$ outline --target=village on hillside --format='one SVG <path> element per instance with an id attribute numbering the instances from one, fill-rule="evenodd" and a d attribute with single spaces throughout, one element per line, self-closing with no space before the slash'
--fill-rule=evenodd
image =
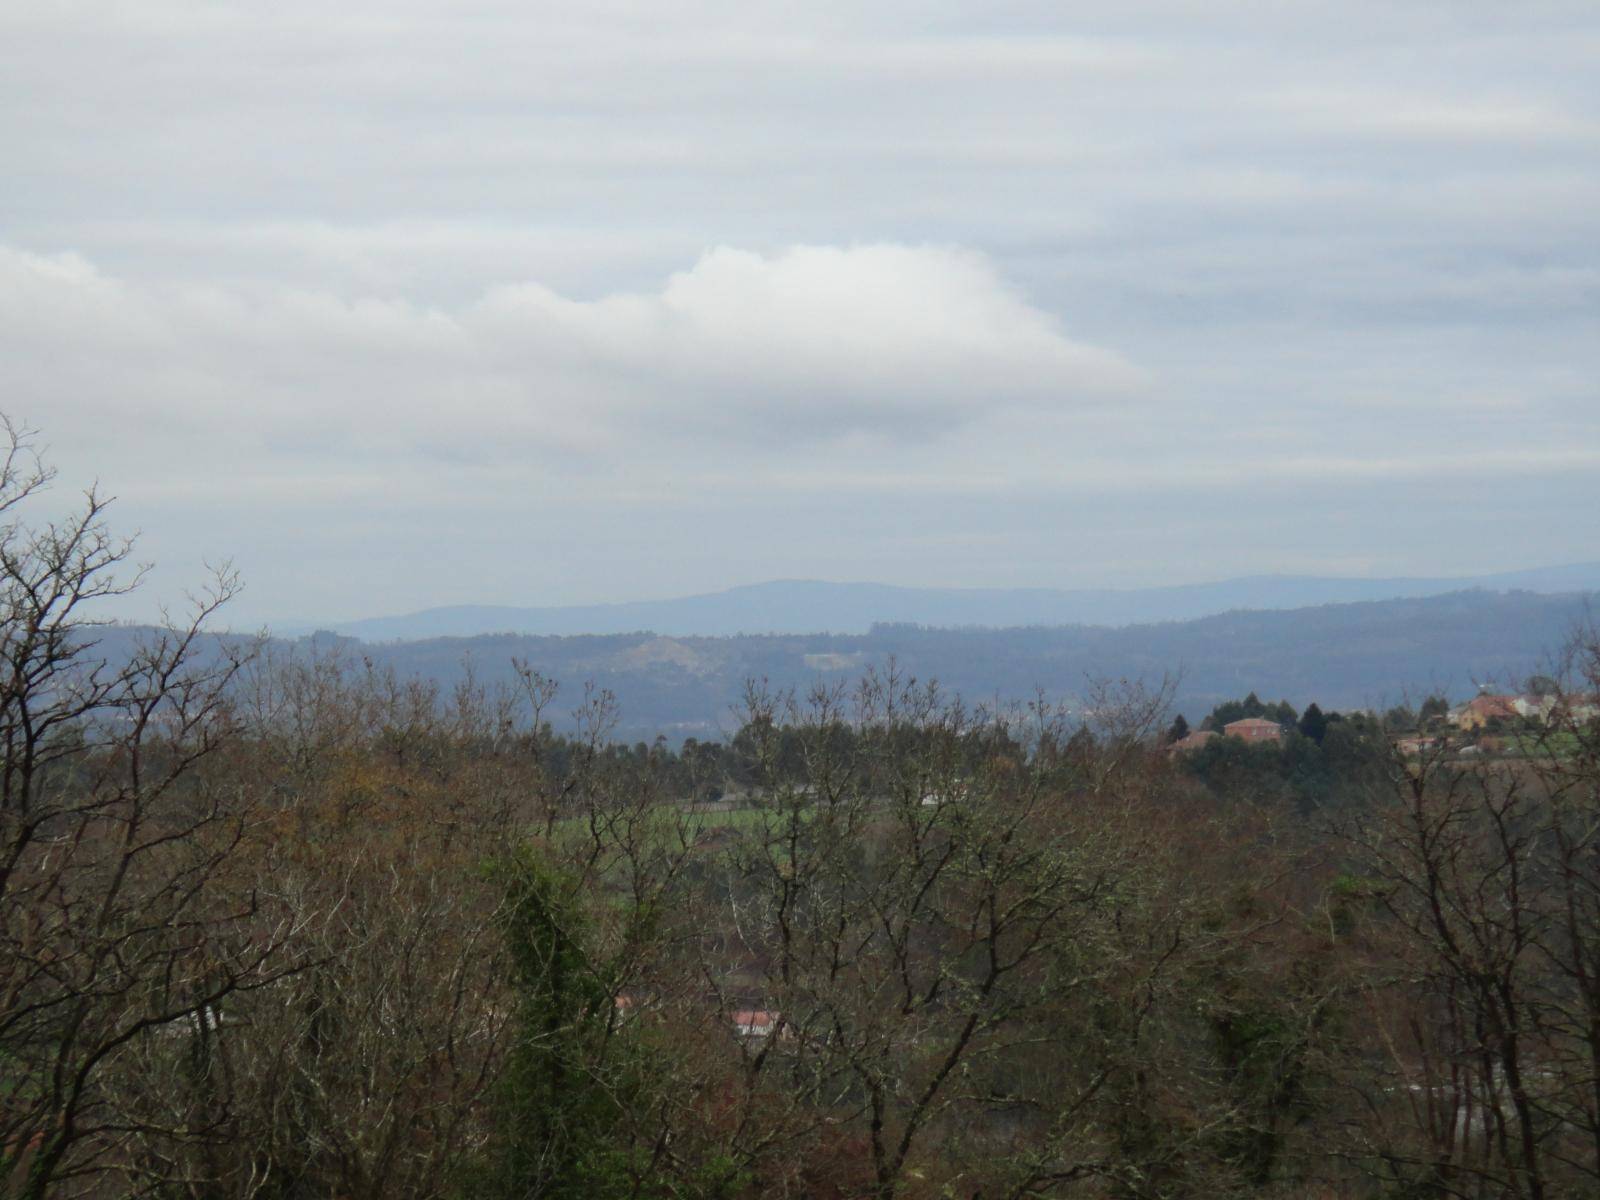
<path id="1" fill-rule="evenodd" d="M 1416 712 L 1402 705 L 1381 713 L 1323 714 L 1314 702 L 1300 715 L 1285 701 L 1266 705 L 1252 693 L 1245 700 L 1219 705 L 1197 730 L 1190 731 L 1180 717 L 1169 734 L 1168 755 L 1182 755 L 1201 750 L 1218 739 L 1231 737 L 1247 744 L 1281 745 L 1295 733 L 1321 743 L 1328 724 L 1351 719 L 1381 729 L 1401 756 L 1444 755 L 1464 758 L 1525 756 L 1532 752 L 1558 750 L 1569 732 L 1600 719 L 1600 694 L 1565 692 L 1548 678 L 1535 676 L 1520 693 L 1495 693 L 1486 689 L 1471 699 L 1452 706 L 1440 696 L 1429 697 Z M 1247 714 L 1234 717 L 1229 709 Z"/>

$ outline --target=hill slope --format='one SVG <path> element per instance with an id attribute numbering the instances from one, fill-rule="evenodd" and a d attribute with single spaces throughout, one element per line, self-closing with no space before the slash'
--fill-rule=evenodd
<path id="1" fill-rule="evenodd" d="M 1158 679 L 1166 672 L 1181 673 L 1177 707 L 1195 717 L 1219 701 L 1254 689 L 1263 696 L 1342 709 L 1387 704 L 1435 690 L 1461 698 L 1482 681 L 1519 681 L 1540 668 L 1590 613 L 1594 595 L 1471 592 L 1426 598 L 1222 614 L 1191 621 L 1129 626 L 989 629 L 934 629 L 885 623 L 863 634 L 777 634 L 719 638 L 635 633 L 573 636 L 502 635 L 376 644 L 351 643 L 352 649 L 404 674 L 419 674 L 447 683 L 459 677 L 464 659 L 472 660 L 481 678 L 494 678 L 516 655 L 562 683 L 565 709 L 575 703 L 586 680 L 613 691 L 620 702 L 627 736 L 711 735 L 737 726 L 734 712 L 748 679 L 803 689 L 817 682 L 840 682 L 894 659 L 910 674 L 939 681 L 971 699 L 1027 699 L 1041 688 L 1058 700 L 1081 694 L 1088 676 Z"/>

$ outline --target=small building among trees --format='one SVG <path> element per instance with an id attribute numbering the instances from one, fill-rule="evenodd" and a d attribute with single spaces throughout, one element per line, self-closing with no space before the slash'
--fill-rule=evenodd
<path id="1" fill-rule="evenodd" d="M 1213 731 L 1207 730 L 1199 730 L 1188 734 L 1170 743 L 1167 748 L 1168 754 L 1173 755 L 1192 752 L 1203 748 L 1206 744 L 1220 735 Z"/>
<path id="2" fill-rule="evenodd" d="M 1489 726 L 1491 722 L 1515 721 L 1519 715 L 1514 703 L 1515 697 L 1503 695 L 1479 695 L 1451 713 L 1452 724 L 1463 730 L 1478 730 Z"/>
<path id="3" fill-rule="evenodd" d="M 1225 724 L 1223 731 L 1225 736 L 1236 737 L 1249 742 L 1280 742 L 1284 734 L 1282 727 L 1278 722 L 1258 717 L 1248 717 Z"/>

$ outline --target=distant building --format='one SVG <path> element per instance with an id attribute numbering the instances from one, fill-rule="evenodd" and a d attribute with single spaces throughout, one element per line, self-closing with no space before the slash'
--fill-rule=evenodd
<path id="1" fill-rule="evenodd" d="M 1547 720 L 1559 704 L 1559 698 L 1553 695 L 1529 695 L 1510 697 L 1510 705 L 1517 715 L 1542 721 Z"/>
<path id="2" fill-rule="evenodd" d="M 1206 744 L 1220 735 L 1213 731 L 1206 730 L 1192 732 L 1186 736 L 1171 743 L 1166 747 L 1168 755 L 1173 755 L 1190 752 L 1203 748 Z"/>
<path id="3" fill-rule="evenodd" d="M 1236 737 L 1248 742 L 1280 742 L 1283 736 L 1283 730 L 1279 723 L 1262 718 L 1246 718 L 1226 724 L 1223 730 L 1225 736 Z"/>
<path id="4" fill-rule="evenodd" d="M 1481 695 L 1452 711 L 1450 718 L 1452 724 L 1463 730 L 1480 730 L 1495 720 L 1512 720 L 1519 716 L 1515 703 L 1517 698 L 1504 695 Z"/>
<path id="5" fill-rule="evenodd" d="M 1585 724 L 1600 718 L 1600 695 L 1570 695 L 1560 698 L 1557 714 L 1560 719 L 1577 724 Z"/>
<path id="6" fill-rule="evenodd" d="M 741 1039 L 764 1039 L 771 1035 L 778 1023 L 781 1014 L 765 1010 L 743 1010 L 730 1013 L 735 1032 Z"/>

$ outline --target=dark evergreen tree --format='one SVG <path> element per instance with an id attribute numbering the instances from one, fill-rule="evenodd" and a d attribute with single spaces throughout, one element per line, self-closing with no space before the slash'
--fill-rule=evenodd
<path id="1" fill-rule="evenodd" d="M 1312 702 L 1307 708 L 1299 721 L 1298 726 L 1300 733 L 1320 746 L 1322 742 L 1327 729 L 1328 720 L 1316 703 Z"/>
<path id="2" fill-rule="evenodd" d="M 618 1136 L 619 1103 L 628 1091 L 629 1064 L 610 1038 L 613 1007 L 609 991 L 597 975 L 586 946 L 586 924 L 566 881 L 527 852 L 504 867 L 508 895 L 501 921 L 512 957 L 519 996 L 515 1038 L 501 1078 L 496 1134 L 484 1175 L 471 1181 L 474 1194 L 487 1197 L 606 1198 L 641 1194 L 629 1181 L 627 1146 Z"/>
<path id="3" fill-rule="evenodd" d="M 1382 719 L 1384 728 L 1391 733 L 1405 733 L 1414 732 L 1418 727 L 1418 716 L 1407 706 L 1403 704 L 1391 707 L 1384 715 Z"/>
<path id="4" fill-rule="evenodd" d="M 1560 683 L 1553 677 L 1543 674 L 1534 674 L 1525 681 L 1524 688 L 1528 694 L 1541 697 L 1558 695 L 1561 690 Z"/>
<path id="5" fill-rule="evenodd" d="M 1419 710 L 1419 721 L 1424 728 L 1443 720 L 1449 714 L 1449 701 L 1444 697 L 1436 694 L 1428 697 L 1424 700 Z"/>

